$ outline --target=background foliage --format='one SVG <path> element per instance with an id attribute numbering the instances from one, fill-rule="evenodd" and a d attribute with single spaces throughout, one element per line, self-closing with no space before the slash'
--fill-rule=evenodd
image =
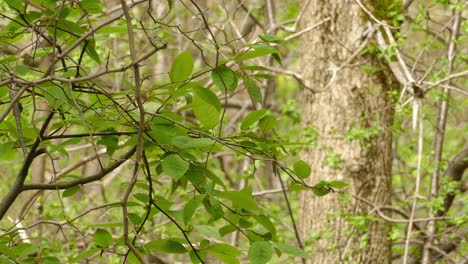
<path id="1" fill-rule="evenodd" d="M 297 48 L 296 38 L 314 29 L 298 29 L 302 8 L 297 1 L 279 1 L 273 6 L 270 1 L 220 1 L 100 1 L 6 0 L 0 4 L 0 66 L 0 160 L 2 202 L 0 208 L 0 263 L 72 263 L 87 261 L 104 263 L 137 262 L 164 263 L 210 263 L 215 260 L 227 263 L 283 263 L 313 256 L 313 248 L 307 246 L 323 234 L 311 233 L 311 237 L 299 238 L 296 231 L 297 191 L 312 191 L 317 195 L 334 195 L 347 184 L 336 180 L 308 186 L 303 182 L 313 168 L 296 156 L 301 148 L 313 146 L 317 133 L 314 127 L 299 127 L 301 108 L 294 99 L 301 86 L 300 75 L 295 73 L 300 52 Z M 422 137 L 412 128 L 414 108 L 401 91 L 393 91 L 396 112 L 394 126 L 394 194 L 395 222 L 391 237 L 396 260 L 408 249 L 417 260 L 426 223 L 413 229 L 414 246 L 405 246 L 408 217 L 417 174 L 416 165 L 421 158 L 421 189 L 414 195 L 427 196 L 434 167 L 433 141 L 441 100 L 449 101 L 448 115 L 440 171 L 445 171 L 451 160 L 465 148 L 467 127 L 464 112 L 466 105 L 466 74 L 466 35 L 468 24 L 461 14 L 467 3 L 442 1 L 421 1 L 406 13 L 400 12 L 402 3 L 391 5 L 384 14 L 376 12 L 377 17 L 396 27 L 397 45 L 383 48 L 370 44 L 363 52 L 391 60 L 400 48 L 414 73 L 435 84 L 454 73 L 463 73 L 448 83 L 440 83 L 425 91 L 422 110 L 424 124 L 422 152 L 418 155 L 418 141 Z M 453 242 L 454 248 L 442 253 L 441 261 L 462 260 L 466 252 L 466 212 L 464 208 L 466 184 L 449 177 L 442 177 L 438 196 L 418 200 L 417 217 L 433 217 L 443 209 L 447 212 L 436 223 L 436 240 Z M 460 37 L 449 41 L 448 25 L 440 26 L 438 21 L 450 21 L 457 11 L 461 17 Z M 364 140 L 383 129 L 349 129 L 349 140 Z M 349 216 L 350 221 L 364 230 L 366 221 L 379 215 Z M 452 60 L 444 55 L 450 42 L 457 42 L 460 51 Z M 454 194 L 457 200 L 445 210 L 444 204 L 448 194 Z M 339 157 L 330 156 L 330 166 L 340 166 Z M 433 19 L 432 11 L 441 16 Z M 362 71 L 375 71 L 363 66 Z"/>

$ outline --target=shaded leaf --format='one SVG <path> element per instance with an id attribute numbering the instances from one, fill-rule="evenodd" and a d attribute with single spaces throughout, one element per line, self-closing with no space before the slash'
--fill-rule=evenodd
<path id="1" fill-rule="evenodd" d="M 86 54 L 92 58 L 96 63 L 101 64 L 102 64 L 102 60 L 101 62 L 99 55 L 96 50 L 95 47 L 95 42 L 93 39 L 92 41 L 90 40 L 86 46 Z"/>
<path id="2" fill-rule="evenodd" d="M 319 183 L 312 187 L 312 191 L 318 196 L 323 196 L 327 194 L 331 191 L 331 189 L 329 185 L 329 182 L 325 181 L 320 181 Z"/>

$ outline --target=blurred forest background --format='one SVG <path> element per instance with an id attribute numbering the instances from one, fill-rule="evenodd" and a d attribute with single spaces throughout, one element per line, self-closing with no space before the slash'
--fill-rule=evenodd
<path id="1" fill-rule="evenodd" d="M 466 172 L 468 165 L 467 124 L 468 3 L 460 0 L 286 0 L 240 0 L 232 1 L 158 0 L 106 1 L 82 0 L 5 0 L 0 2 L 0 215 L 0 263 L 448 263 L 468 263 Z"/>

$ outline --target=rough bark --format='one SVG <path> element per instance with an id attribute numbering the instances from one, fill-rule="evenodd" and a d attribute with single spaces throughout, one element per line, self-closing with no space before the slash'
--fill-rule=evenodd
<path id="1" fill-rule="evenodd" d="M 302 153 L 302 159 L 308 162 L 313 170 L 311 175 L 307 180 L 312 186 L 322 180 L 341 180 L 351 184 L 346 191 L 362 197 L 376 206 L 388 205 L 391 201 L 391 127 L 393 113 L 387 93 L 397 84 L 384 64 L 372 55 L 356 56 L 346 67 L 339 70 L 333 83 L 326 91 L 314 94 L 309 90 L 303 89 L 300 96 L 303 109 L 303 126 L 312 125 L 318 133 L 317 144 Z M 352 198 L 340 199 L 338 195 L 333 193 L 323 197 L 317 197 L 310 191 L 303 191 L 300 197 L 300 207 L 299 228 L 306 245 L 313 253 L 313 259 L 308 263 L 390 263 L 391 258 L 388 234 L 391 226 L 376 217 L 357 226 L 354 216 L 368 216 L 372 209 L 367 205 Z M 354 1 L 335 1 L 313 0 L 306 8 L 301 28 L 306 28 L 328 17 L 332 19 L 310 33 L 304 35 L 300 41 L 302 74 L 306 83 L 312 88 L 321 89 L 329 82 L 331 75 L 330 68 L 345 64 L 356 50 L 363 44 L 368 27 L 366 18 Z M 350 128 L 366 129 L 378 126 L 381 130 L 371 137 L 352 140 L 344 139 Z M 334 156 L 342 160 L 336 167 L 327 166 L 327 158 Z M 361 69 L 365 64 L 379 70 L 367 73 Z"/>

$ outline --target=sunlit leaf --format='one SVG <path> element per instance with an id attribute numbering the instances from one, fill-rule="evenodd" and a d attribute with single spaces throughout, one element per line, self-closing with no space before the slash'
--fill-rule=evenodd
<path id="1" fill-rule="evenodd" d="M 284 38 L 280 37 L 276 35 L 265 34 L 261 34 L 260 36 L 259 34 L 259 38 L 264 41 L 267 42 L 273 42 L 278 43 L 284 41 Z"/>
<path id="2" fill-rule="evenodd" d="M 224 65 L 212 70 L 212 75 L 213 83 L 224 93 L 226 93 L 226 90 L 234 91 L 237 86 L 237 78 L 235 73 L 229 68 Z"/>
<path id="3" fill-rule="evenodd" d="M 80 190 L 80 186 L 76 186 L 69 188 L 63 191 L 62 196 L 63 198 L 72 196 Z"/>
<path id="4" fill-rule="evenodd" d="M 206 195 L 202 194 L 195 197 L 194 199 L 190 199 L 185 206 L 183 214 L 184 224 L 187 225 L 191 219 L 194 214 L 196 210 L 201 204 Z"/>
<path id="5" fill-rule="evenodd" d="M 273 115 L 267 115 L 260 119 L 258 125 L 261 131 L 266 132 L 275 128 L 277 124 L 277 121 L 275 116 Z"/>
<path id="6" fill-rule="evenodd" d="M 24 10 L 24 1 L 20 0 L 5 0 L 6 3 L 11 7 L 18 11 L 23 12 Z"/>
<path id="7" fill-rule="evenodd" d="M 234 207 L 239 208 L 243 208 L 249 210 L 258 210 L 257 201 L 253 198 L 251 186 L 250 186 L 238 191 L 228 191 L 222 192 L 218 195 L 231 201 Z"/>
<path id="8" fill-rule="evenodd" d="M 112 240 L 112 235 L 107 231 L 103 229 L 97 229 L 95 232 L 93 239 L 96 244 L 97 245 L 102 248 L 105 248 L 112 244 L 113 238 Z"/>
<path id="9" fill-rule="evenodd" d="M 303 250 L 300 248 L 289 244 L 281 243 L 273 243 L 273 246 L 290 255 L 303 258 L 310 258 L 309 254 L 308 254 Z"/>
<path id="10" fill-rule="evenodd" d="M 181 158 L 180 156 L 174 154 L 165 158 L 162 162 L 162 168 L 164 173 L 171 177 L 175 180 L 178 180 L 188 171 L 189 167 L 189 163 Z"/>
<path id="11" fill-rule="evenodd" d="M 171 80 L 175 82 L 178 81 L 183 81 L 189 78 L 190 77 L 193 70 L 194 62 L 194 60 L 190 52 L 186 51 L 181 53 L 175 58 L 170 70 L 170 74 Z"/>
<path id="12" fill-rule="evenodd" d="M 257 85 L 253 79 L 247 76 L 243 78 L 243 82 L 251 98 L 255 101 L 262 104 L 263 103 L 262 94 L 259 87 Z"/>
<path id="13" fill-rule="evenodd" d="M 253 46 L 253 50 L 248 51 L 242 54 L 235 58 L 235 61 L 240 62 L 254 58 L 264 56 L 270 54 L 278 53 L 277 49 L 267 44 L 258 44 Z"/>
<path id="14" fill-rule="evenodd" d="M 150 242 L 149 242 L 145 245 L 145 249 L 152 250 L 163 253 L 171 253 L 182 254 L 187 252 L 186 248 L 180 243 L 176 241 L 173 239 L 161 239 L 157 240 L 154 240 Z"/>
<path id="15" fill-rule="evenodd" d="M 212 226 L 204 225 L 198 225 L 194 226 L 195 231 L 196 229 L 201 234 L 211 238 L 222 240 L 222 238 L 219 233 L 218 229 Z"/>
<path id="16" fill-rule="evenodd" d="M 349 186 L 349 184 L 345 182 L 341 181 L 331 181 L 329 184 L 330 187 L 339 189 L 344 188 L 348 186 Z"/>
<path id="17" fill-rule="evenodd" d="M 249 249 L 248 254 L 249 263 L 254 264 L 264 264 L 269 262 L 273 255 L 273 249 L 270 243 L 265 241 L 257 241 L 253 243 L 252 243 Z"/>
<path id="18" fill-rule="evenodd" d="M 193 109 L 195 116 L 206 129 L 211 129 L 218 125 L 219 121 L 221 106 L 220 100 L 214 93 L 207 89 L 201 88 L 197 88 L 199 89 L 195 89 L 195 93 L 193 97 Z"/>
<path id="19" fill-rule="evenodd" d="M 248 114 L 243 120 L 240 127 L 241 129 L 242 130 L 246 130 L 250 128 L 254 123 L 258 121 L 268 113 L 268 110 L 264 109 L 259 110 L 255 111 L 254 111 Z"/>
<path id="20" fill-rule="evenodd" d="M 311 170 L 310 166 L 305 162 L 302 160 L 300 160 L 294 163 L 294 170 L 297 176 L 298 176 L 302 178 L 306 178 L 310 176 Z"/>

